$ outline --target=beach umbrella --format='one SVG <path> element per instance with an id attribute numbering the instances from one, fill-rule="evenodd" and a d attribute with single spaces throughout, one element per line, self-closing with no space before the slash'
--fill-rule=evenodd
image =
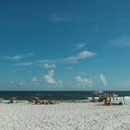
<path id="1" fill-rule="evenodd" d="M 101 91 L 97 90 L 95 92 L 96 95 L 102 95 L 104 92 L 100 90 Z"/>
<path id="2" fill-rule="evenodd" d="M 11 97 L 12 100 L 17 100 L 17 98 L 15 97 Z"/>

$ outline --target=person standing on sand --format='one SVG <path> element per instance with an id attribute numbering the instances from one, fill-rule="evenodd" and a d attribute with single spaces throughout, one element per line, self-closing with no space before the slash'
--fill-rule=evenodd
<path id="1" fill-rule="evenodd" d="M 123 96 L 122 100 L 122 104 L 125 105 L 125 100 Z"/>
<path id="2" fill-rule="evenodd" d="M 112 95 L 110 92 L 106 92 L 105 94 L 104 101 L 104 105 L 112 105 L 112 99 L 111 101 Z"/>
<path id="3" fill-rule="evenodd" d="M 105 93 L 104 98 L 104 105 L 107 105 L 107 93 Z"/>

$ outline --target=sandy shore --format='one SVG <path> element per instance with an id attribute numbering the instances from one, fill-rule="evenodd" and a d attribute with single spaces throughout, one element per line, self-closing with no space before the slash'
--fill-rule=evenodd
<path id="1" fill-rule="evenodd" d="M 95 103 L 62 103 L 54 105 L 34 105 L 25 103 L 7 104 L 1 103 L 0 106 L 0 130 L 130 130 L 130 105 L 118 106 L 102 106 Z"/>

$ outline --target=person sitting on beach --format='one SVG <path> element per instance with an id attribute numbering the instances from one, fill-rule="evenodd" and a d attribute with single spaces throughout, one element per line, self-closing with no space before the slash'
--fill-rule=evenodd
<path id="1" fill-rule="evenodd" d="M 95 102 L 95 98 L 93 96 L 92 99 L 91 98 L 90 102 Z"/>
<path id="2" fill-rule="evenodd" d="M 109 93 L 105 93 L 104 98 L 104 105 L 110 105 L 109 100 Z"/>
<path id="3" fill-rule="evenodd" d="M 104 99 L 103 97 L 99 97 L 98 102 L 102 102 Z"/>
<path id="4" fill-rule="evenodd" d="M 34 100 L 35 104 L 37 104 L 39 103 L 39 98 L 35 98 L 35 102 Z"/>

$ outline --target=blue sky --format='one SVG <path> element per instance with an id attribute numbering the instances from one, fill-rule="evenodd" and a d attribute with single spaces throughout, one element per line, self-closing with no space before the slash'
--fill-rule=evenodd
<path id="1" fill-rule="evenodd" d="M 129 61 L 130 53 L 130 1 L 128 0 L 55 0 L 12 0 L 14 1 L 6 0 L 2 0 L 0 4 L 0 90 L 98 90 L 96 89 L 105 90 L 130 90 L 130 59 Z"/>

